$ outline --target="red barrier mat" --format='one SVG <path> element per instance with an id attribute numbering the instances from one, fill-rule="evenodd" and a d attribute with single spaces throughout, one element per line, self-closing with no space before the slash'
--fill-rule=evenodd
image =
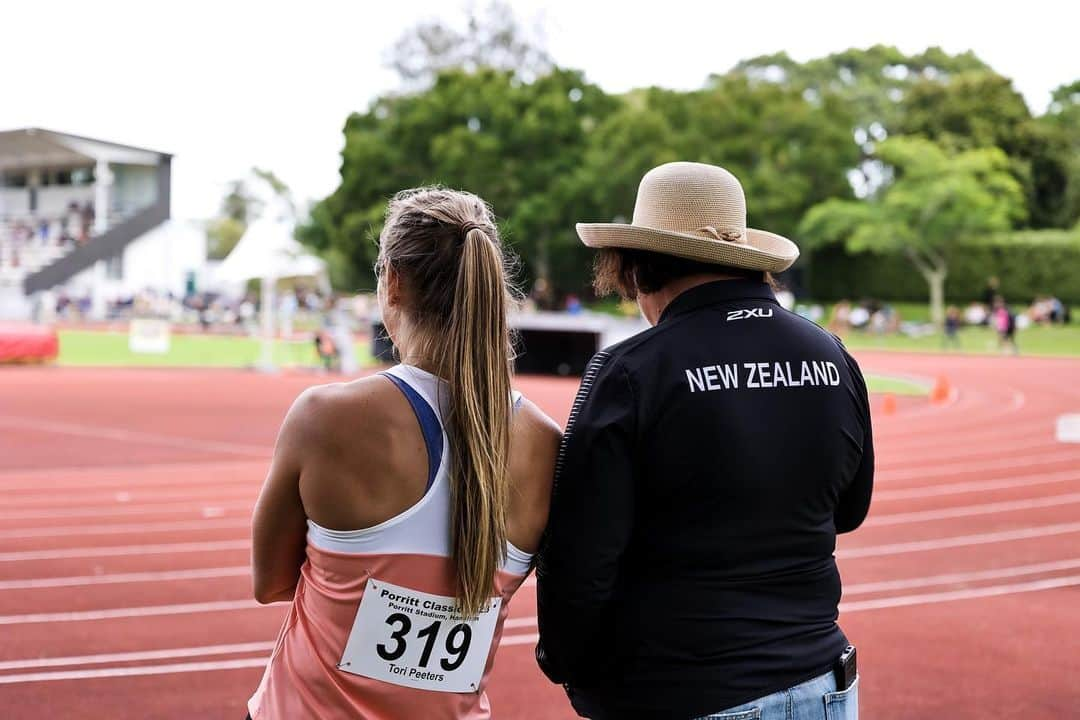
<path id="1" fill-rule="evenodd" d="M 50 361 L 55 359 L 58 353 L 58 337 L 54 328 L 27 324 L 0 324 L 0 363 Z"/>

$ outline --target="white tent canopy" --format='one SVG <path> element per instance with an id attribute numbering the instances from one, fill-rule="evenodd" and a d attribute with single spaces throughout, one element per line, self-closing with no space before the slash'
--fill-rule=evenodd
<path id="1" fill-rule="evenodd" d="M 272 346 L 276 334 L 274 324 L 276 301 L 275 284 L 279 278 L 316 277 L 326 285 L 326 262 L 306 252 L 294 237 L 295 222 L 288 213 L 269 209 L 249 226 L 237 244 L 215 272 L 215 281 L 219 283 L 244 283 L 255 278 L 261 279 L 261 298 L 262 356 L 259 362 L 259 368 L 267 371 L 274 370 Z"/>
<path id="2" fill-rule="evenodd" d="M 293 238 L 295 223 L 287 219 L 280 219 L 264 215 L 253 222 L 230 253 L 216 270 L 215 280 L 225 283 L 241 283 L 254 278 L 275 280 L 280 278 L 299 277 L 322 277 L 327 269 L 325 261 L 306 252 L 302 245 Z"/>

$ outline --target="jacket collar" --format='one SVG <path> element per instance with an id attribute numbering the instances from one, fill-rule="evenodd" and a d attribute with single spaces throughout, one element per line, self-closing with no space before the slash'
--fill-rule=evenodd
<path id="1" fill-rule="evenodd" d="M 761 281 L 735 279 L 714 281 L 697 286 L 685 291 L 674 299 L 661 314 L 659 324 L 707 306 L 740 300 L 762 300 L 777 303 L 774 293 L 769 285 Z"/>

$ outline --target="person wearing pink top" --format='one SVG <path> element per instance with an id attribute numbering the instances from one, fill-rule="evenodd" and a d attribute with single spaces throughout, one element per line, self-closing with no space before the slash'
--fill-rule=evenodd
<path id="1" fill-rule="evenodd" d="M 473 194 L 436 188 L 400 192 L 389 204 L 377 265 L 379 302 L 385 326 L 402 360 L 395 368 L 357 381 L 313 387 L 299 396 L 285 419 L 253 519 L 253 590 L 259 603 L 292 602 L 260 684 L 247 704 L 253 720 L 365 718 L 483 719 L 492 716 L 485 690 L 511 598 L 528 573 L 547 521 L 560 429 L 543 412 L 511 389 L 511 343 L 506 312 L 512 302 L 502 246 L 489 207 Z"/>

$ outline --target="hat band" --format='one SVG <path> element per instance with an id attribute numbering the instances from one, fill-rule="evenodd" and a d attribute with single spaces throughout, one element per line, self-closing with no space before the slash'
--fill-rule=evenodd
<path id="1" fill-rule="evenodd" d="M 712 226 L 705 226 L 694 231 L 695 233 L 706 235 L 716 240 L 725 242 L 742 243 L 744 236 L 744 232 L 740 230 L 718 230 Z"/>

